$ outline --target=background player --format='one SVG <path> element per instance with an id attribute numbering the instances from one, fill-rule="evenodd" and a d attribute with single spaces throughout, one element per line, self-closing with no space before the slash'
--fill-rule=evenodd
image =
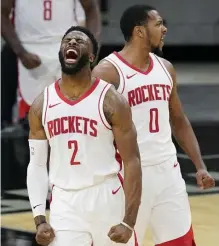
<path id="1" fill-rule="evenodd" d="M 138 141 L 141 157 L 142 165 L 143 181 L 142 200 L 136 225 L 136 230 L 140 245 L 142 245 L 147 225 L 150 224 L 152 231 L 155 244 L 165 246 L 191 246 L 195 245 L 191 224 L 191 215 L 185 183 L 181 176 L 180 167 L 177 160 L 175 147 L 172 141 L 171 134 L 172 132 L 179 144 L 186 153 L 191 159 L 197 170 L 197 182 L 200 188 L 206 189 L 214 186 L 214 181 L 207 171 L 201 156 L 199 146 L 190 123 L 185 115 L 177 93 L 176 74 L 172 64 L 166 60 L 158 57 L 150 52 L 161 44 L 167 31 L 159 14 L 154 8 L 146 5 L 136 5 L 127 9 L 123 14 L 120 22 L 120 26 L 126 42 L 124 47 L 119 53 L 115 52 L 104 59 L 93 71 L 93 75 L 114 84 L 118 91 L 124 95 L 132 108 L 133 120 L 137 129 Z"/>
<path id="2" fill-rule="evenodd" d="M 21 96 L 21 99 L 19 103 L 19 114 L 20 118 L 24 118 L 29 109 L 29 105 L 31 105 L 36 96 L 40 94 L 46 86 L 50 84 L 56 79 L 60 77 L 61 73 L 57 56 L 61 39 L 63 35 L 63 30 L 66 30 L 70 26 L 80 24 L 77 22 L 83 22 L 84 12 L 86 17 L 86 26 L 99 38 L 101 25 L 99 8 L 96 0 L 58 0 L 54 1 L 50 0 L 32 0 L 31 3 L 27 0 L 2 0 L 1 6 L 2 16 L 1 32 L 4 39 L 12 48 L 18 58 L 19 88 Z M 9 18 L 12 9 L 14 9 L 14 27 Z M 82 4 L 84 11 L 80 8 Z"/>
<path id="3" fill-rule="evenodd" d="M 35 100 L 30 109 L 29 115 L 30 133 L 29 139 L 30 153 L 30 162 L 28 167 L 27 180 L 28 192 L 37 230 L 36 239 L 39 244 L 44 245 L 63 246 L 83 246 L 101 246 L 114 245 L 113 240 L 117 243 L 125 243 L 129 241 L 128 245 L 135 245 L 133 232 L 141 196 L 141 168 L 135 128 L 132 121 L 131 110 L 126 100 L 109 84 L 101 80 L 91 78 L 90 64 L 94 61 L 98 48 L 95 38 L 87 29 L 80 27 L 72 27 L 65 34 L 60 47 L 59 58 L 62 69 L 62 79 L 47 87 L 44 92 Z M 50 225 L 46 223 L 45 208 L 48 185 L 48 179 L 46 166 L 48 142 L 51 148 L 49 180 L 54 185 L 50 210 Z M 123 193 L 122 185 L 117 176 L 120 168 L 115 158 L 114 138 L 125 167 L 124 191 Z"/>

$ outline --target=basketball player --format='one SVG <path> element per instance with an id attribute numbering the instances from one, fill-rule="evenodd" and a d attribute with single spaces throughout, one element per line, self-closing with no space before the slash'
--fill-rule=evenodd
<path id="1" fill-rule="evenodd" d="M 45 88 L 44 92 L 35 100 L 30 109 L 29 115 L 30 133 L 29 137 L 30 159 L 27 175 L 27 184 L 29 197 L 37 229 L 36 240 L 41 245 L 64 246 L 97 246 L 120 245 L 115 243 L 126 243 L 131 246 L 136 245 L 134 241 L 135 237 L 133 232 L 141 196 L 141 170 L 140 159 L 135 128 L 131 118 L 131 110 L 125 98 L 118 93 L 113 86 L 101 80 L 91 78 L 90 64 L 94 61 L 98 48 L 97 42 L 91 32 L 81 27 L 72 27 L 64 34 L 59 53 L 59 58 L 62 69 L 62 75 L 61 79 Z M 48 144 L 51 148 L 49 180 L 53 185 L 52 200 L 50 208 L 50 224 L 46 222 L 45 213 L 45 208 L 48 185 L 48 179 L 46 166 Z M 123 160 L 125 171 L 124 188 L 117 175 L 120 168 L 115 158 L 114 139 Z"/>
<path id="2" fill-rule="evenodd" d="M 191 126 L 183 111 L 177 92 L 176 74 L 172 64 L 166 60 L 158 57 L 151 52 L 152 48 L 157 48 L 163 40 L 167 30 L 163 23 L 162 19 L 158 12 L 153 8 L 145 5 L 136 5 L 127 9 L 121 17 L 120 26 L 126 42 L 124 48 L 119 52 L 112 53 L 97 65 L 93 71 L 93 75 L 113 84 L 121 94 L 123 94 L 128 101 L 132 109 L 133 120 L 137 130 L 138 141 L 142 165 L 142 200 L 135 229 L 139 240 L 140 245 L 143 245 L 144 237 L 147 226 L 150 225 L 152 231 L 155 244 L 161 246 L 195 246 L 191 224 L 191 215 L 185 183 L 182 178 L 179 165 L 176 154 L 176 150 L 171 138 L 172 132 L 182 148 L 191 159 L 197 170 L 196 176 L 198 184 L 203 190 L 214 186 L 214 181 L 207 171 L 201 156 L 198 143 Z"/>
<path id="3" fill-rule="evenodd" d="M 50 84 L 56 79 L 60 77 L 61 73 L 57 55 L 64 30 L 73 25 L 80 25 L 85 22 L 84 19 L 84 13 L 85 11 L 86 25 L 99 39 L 101 25 L 99 8 L 96 0 L 31 0 L 31 4 L 29 0 L 2 0 L 1 6 L 2 14 L 2 36 L 11 47 L 19 59 L 18 61 L 19 81 L 19 89 L 21 96 L 19 103 L 19 114 L 20 118 L 24 118 L 29 109 L 29 105 L 31 105 L 36 96 L 40 94 L 46 86 Z M 14 9 L 14 27 L 9 18 L 12 9 Z"/>

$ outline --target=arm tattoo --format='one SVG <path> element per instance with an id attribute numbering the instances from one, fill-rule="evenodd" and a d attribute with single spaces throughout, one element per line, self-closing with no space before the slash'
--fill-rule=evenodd
<path id="1" fill-rule="evenodd" d="M 46 223 L 46 217 L 42 215 L 38 215 L 40 216 L 36 216 L 34 219 L 36 227 L 38 227 L 40 224 L 45 223 Z"/>
<path id="2" fill-rule="evenodd" d="M 107 121 L 111 126 L 112 124 L 112 118 L 115 113 L 115 108 L 116 95 L 112 92 L 114 91 L 110 88 L 107 92 L 105 96 L 104 102 L 103 105 L 103 110 Z"/>
<path id="3" fill-rule="evenodd" d="M 29 115 L 29 119 L 32 116 L 34 116 L 40 119 L 41 121 L 42 119 L 43 104 L 44 98 L 44 92 L 42 92 L 35 100 L 31 106 L 30 108 Z"/>

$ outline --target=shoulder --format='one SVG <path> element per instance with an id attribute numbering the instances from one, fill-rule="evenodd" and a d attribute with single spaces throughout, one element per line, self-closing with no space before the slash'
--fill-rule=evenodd
<path id="1" fill-rule="evenodd" d="M 122 115 L 125 115 L 131 111 L 130 107 L 127 101 L 124 96 L 123 96 L 119 93 L 117 91 L 114 86 L 111 86 L 108 90 L 105 96 L 103 104 L 103 110 L 106 118 L 109 124 L 112 125 L 113 122 L 113 118 L 122 117 Z"/>
<path id="2" fill-rule="evenodd" d="M 32 118 L 37 118 L 42 119 L 43 106 L 44 102 L 44 90 L 34 101 L 30 107 L 29 113 L 28 115 L 29 121 Z"/>
<path id="3" fill-rule="evenodd" d="M 105 96 L 105 100 L 108 101 L 106 100 L 111 100 L 113 103 L 118 104 L 128 104 L 128 103 L 124 96 L 119 93 L 115 88 L 113 85 L 108 89 L 108 90 Z"/>
<path id="4" fill-rule="evenodd" d="M 118 72 L 114 65 L 110 62 L 104 59 L 100 61 L 98 65 L 93 68 L 92 73 L 93 76 L 101 79 L 107 82 L 112 84 L 117 88 L 118 88 L 120 81 L 120 77 Z"/>
<path id="5" fill-rule="evenodd" d="M 173 80 L 174 79 L 175 81 L 175 78 L 176 74 L 175 69 L 172 63 L 169 61 L 163 58 L 159 57 L 159 58 L 163 63 L 166 68 L 170 74 Z"/>

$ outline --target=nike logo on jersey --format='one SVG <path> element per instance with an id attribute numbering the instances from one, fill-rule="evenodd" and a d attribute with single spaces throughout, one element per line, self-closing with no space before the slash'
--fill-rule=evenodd
<path id="1" fill-rule="evenodd" d="M 120 190 L 121 186 L 119 187 L 115 190 L 112 190 L 112 194 L 114 195 Z"/>
<path id="2" fill-rule="evenodd" d="M 178 163 L 175 163 L 174 166 L 174 168 L 178 166 Z"/>
<path id="3" fill-rule="evenodd" d="M 33 206 L 33 210 L 34 209 L 39 206 L 43 204 L 39 204 L 35 206 Z"/>
<path id="4" fill-rule="evenodd" d="M 51 105 L 50 103 L 49 108 L 52 108 L 62 103 L 61 102 Z"/>
<path id="5" fill-rule="evenodd" d="M 127 75 L 126 78 L 129 79 L 135 76 L 137 73 L 134 74 L 130 75 Z"/>

